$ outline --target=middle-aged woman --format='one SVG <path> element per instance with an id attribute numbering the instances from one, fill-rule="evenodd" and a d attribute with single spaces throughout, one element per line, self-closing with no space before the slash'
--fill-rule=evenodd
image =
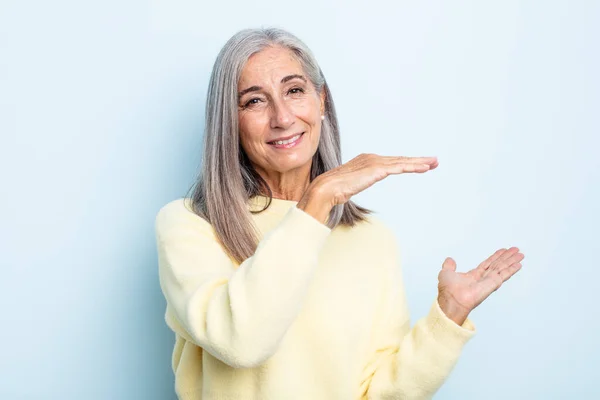
<path id="1" fill-rule="evenodd" d="M 439 166 L 435 157 L 405 157 L 362 154 L 342 165 L 339 130 L 331 91 L 312 53 L 298 38 L 280 29 L 253 29 L 236 33 L 220 51 L 211 75 L 207 99 L 203 167 L 192 196 L 168 202 L 157 214 L 156 223 L 160 284 L 167 303 L 165 321 L 176 334 L 172 360 L 177 398 L 210 400 L 255 399 L 291 400 L 412 399 L 431 398 L 452 370 L 464 346 L 476 330 L 467 315 L 520 268 L 524 255 L 515 247 L 500 249 L 468 273 L 457 272 L 454 260 L 446 258 L 438 275 L 438 294 L 427 315 L 411 328 L 395 234 L 385 223 L 351 201 L 351 197 L 392 174 L 423 173 Z"/>

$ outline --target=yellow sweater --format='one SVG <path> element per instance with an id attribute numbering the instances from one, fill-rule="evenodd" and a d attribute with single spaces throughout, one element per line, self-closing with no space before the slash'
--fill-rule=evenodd
<path id="1" fill-rule="evenodd" d="M 426 317 L 418 321 L 411 330 L 395 234 L 380 220 L 372 216 L 352 228 L 341 226 L 332 230 L 295 206 L 298 202 L 275 199 L 267 210 L 252 217 L 261 234 L 261 241 L 254 255 L 238 265 L 222 250 L 210 224 L 187 209 L 189 199 L 179 199 L 166 204 L 156 215 L 156 227 L 160 285 L 167 303 L 165 321 L 175 334 L 172 366 L 178 398 L 188 400 L 293 400 L 430 399 L 453 369 L 465 343 L 475 334 L 475 328 L 469 319 L 461 327 L 445 316 L 435 300 Z M 248 207 L 254 209 L 265 204 L 266 198 L 259 196 L 250 200 Z"/>

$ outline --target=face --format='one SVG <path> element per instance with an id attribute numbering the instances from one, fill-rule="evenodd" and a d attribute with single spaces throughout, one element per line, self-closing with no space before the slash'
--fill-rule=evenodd
<path id="1" fill-rule="evenodd" d="M 283 174 L 291 175 L 298 174 L 308 176 L 313 156 L 316 152 L 319 142 L 321 127 L 321 116 L 324 110 L 324 97 L 319 94 L 290 50 L 279 47 L 269 47 L 250 57 L 243 70 L 238 84 L 239 102 L 238 110 L 241 146 L 257 171 L 266 179 L 279 177 Z"/>

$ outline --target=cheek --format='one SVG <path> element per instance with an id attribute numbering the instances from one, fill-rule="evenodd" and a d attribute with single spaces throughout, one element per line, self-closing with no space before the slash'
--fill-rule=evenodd
<path id="1" fill-rule="evenodd" d="M 242 140 L 247 143 L 250 143 L 257 135 L 259 133 L 258 126 L 255 119 L 248 115 L 244 115 L 239 117 L 239 127 L 241 139 Z"/>
<path id="2" fill-rule="evenodd" d="M 260 152 L 262 147 L 263 139 L 263 123 L 256 118 L 250 117 L 247 115 L 239 117 L 240 144 L 243 150 L 247 153 L 250 158 L 254 158 L 255 153 Z"/>
<path id="3" fill-rule="evenodd" d="M 310 123 L 314 128 L 315 129 L 319 130 L 322 122 L 321 117 L 320 103 L 316 100 L 311 106 L 309 111 L 306 119 L 310 119 Z"/>
<path id="4" fill-rule="evenodd" d="M 320 111 L 320 107 L 318 103 L 311 99 L 311 101 L 305 102 L 300 103 L 296 105 L 295 110 L 295 114 L 301 119 L 307 123 L 312 126 L 319 125 L 321 120 L 320 118 L 321 114 Z"/>

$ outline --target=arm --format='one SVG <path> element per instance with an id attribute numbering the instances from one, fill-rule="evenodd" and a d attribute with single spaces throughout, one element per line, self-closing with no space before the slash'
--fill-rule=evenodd
<path id="1" fill-rule="evenodd" d="M 363 372 L 361 383 L 361 395 L 371 400 L 396 399 L 430 399 L 440 387 L 453 369 L 464 345 L 475 333 L 474 325 L 468 318 L 461 327 L 446 316 L 435 301 L 426 317 L 420 320 L 411 328 L 398 251 L 394 235 L 388 235 L 389 275 L 384 293 L 383 307 L 377 332 L 375 352 Z"/>
<path id="2" fill-rule="evenodd" d="M 285 333 L 298 314 L 318 262 L 318 256 L 331 230 L 297 207 L 292 207 L 279 224 L 262 239 L 254 255 L 243 262 L 237 269 L 214 237 L 210 224 L 184 207 L 182 201 L 178 200 L 170 203 L 161 209 L 156 218 L 156 231 L 159 265 L 159 278 L 161 287 L 169 308 L 176 320 L 167 322 L 174 331 L 232 367 L 254 367 L 275 353 Z"/>

